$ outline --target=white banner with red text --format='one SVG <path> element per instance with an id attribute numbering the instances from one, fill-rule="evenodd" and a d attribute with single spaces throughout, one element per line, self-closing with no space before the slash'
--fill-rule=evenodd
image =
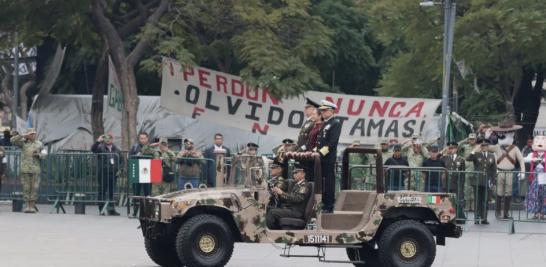
<path id="1" fill-rule="evenodd" d="M 319 103 L 323 98 L 337 104 L 336 116 L 343 124 L 340 143 L 351 143 L 357 140 L 361 143 L 374 144 L 383 139 L 395 139 L 399 140 L 409 138 L 414 134 L 421 134 L 428 123 L 432 123 L 434 114 L 442 100 L 434 99 L 404 98 L 361 96 L 323 92 L 309 91 L 298 97 L 278 99 L 272 96 L 267 88 L 254 89 L 246 84 L 240 77 L 200 67 L 184 67 L 173 59 L 164 58 L 162 72 L 161 106 L 177 113 L 197 119 L 206 120 L 221 125 L 238 128 L 256 133 L 296 139 L 305 118 L 304 110 L 305 96 Z"/>

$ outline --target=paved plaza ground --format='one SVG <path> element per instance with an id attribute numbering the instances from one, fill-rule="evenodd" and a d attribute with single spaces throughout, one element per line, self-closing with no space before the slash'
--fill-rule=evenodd
<path id="1" fill-rule="evenodd" d="M 99 216 L 95 207 L 87 207 L 87 215 L 74 215 L 70 207 L 67 214 L 52 214 L 49 206 L 40 206 L 40 213 L 33 215 L 11 212 L 10 206 L 0 206 L 0 266 L 11 267 L 27 267 L 31 266 L 50 267 L 126 267 L 130 266 L 143 267 L 157 266 L 146 256 L 143 245 L 143 238 L 137 227 L 139 221 L 122 216 L 118 217 L 109 217 Z M 466 225 L 463 237 L 459 239 L 447 239 L 447 247 L 438 247 L 436 260 L 433 266 L 472 267 L 482 266 L 501 267 L 509 266 L 520 267 L 542 267 L 546 265 L 546 224 L 526 223 L 515 223 L 515 234 L 508 234 L 510 228 L 508 222 L 498 222 L 492 218 L 492 225 L 484 226 Z M 236 244 L 234 254 L 228 266 L 260 267 L 275 266 L 312 266 L 316 265 L 331 266 L 351 266 L 346 264 L 321 264 L 315 259 L 288 259 L 279 257 L 281 250 L 269 244 Z M 327 258 L 334 260 L 346 260 L 345 251 L 340 249 L 327 250 Z M 297 253 L 316 253 L 316 250 L 308 248 L 296 248 Z"/>

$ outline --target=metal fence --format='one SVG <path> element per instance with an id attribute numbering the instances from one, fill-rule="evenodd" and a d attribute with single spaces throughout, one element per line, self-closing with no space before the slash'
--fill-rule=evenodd
<path id="1" fill-rule="evenodd" d="M 129 156 L 125 153 L 117 154 L 96 154 L 84 151 L 66 151 L 47 155 L 40 163 L 41 170 L 40 174 L 39 203 L 51 203 L 57 211 L 62 210 L 64 205 L 71 205 L 75 203 L 99 204 L 105 212 L 108 206 L 130 206 L 129 195 L 144 194 L 142 187 L 148 187 L 146 194 L 157 195 L 195 187 L 215 187 L 220 181 L 224 185 L 241 185 L 250 186 L 269 177 L 269 169 L 259 156 L 250 157 L 238 155 L 233 158 L 224 158 L 220 165 L 213 159 L 195 158 L 176 158 L 170 162 L 164 161 L 172 173 L 173 181 L 156 184 L 133 184 L 129 181 L 127 172 Z M 484 172 L 450 171 L 444 168 L 411 168 L 404 166 L 389 166 L 384 168 L 385 185 L 386 191 L 411 190 L 427 192 L 448 192 L 456 194 L 457 218 L 465 221 L 484 222 L 487 210 L 495 210 L 498 219 L 531 222 L 546 222 L 541 220 L 546 212 L 546 185 L 539 183 L 536 173 L 526 173 L 522 174 L 518 171 L 498 171 L 494 177 L 487 177 Z M 3 175 L 0 185 L 0 200 L 23 199 L 21 180 L 21 152 L 16 149 L 5 149 L 1 170 Z M 362 164 L 364 161 L 354 160 L 348 166 L 352 189 L 363 190 L 376 190 L 376 165 Z M 294 162 L 289 160 L 287 173 L 291 173 Z M 337 189 L 341 177 L 337 176 Z"/>

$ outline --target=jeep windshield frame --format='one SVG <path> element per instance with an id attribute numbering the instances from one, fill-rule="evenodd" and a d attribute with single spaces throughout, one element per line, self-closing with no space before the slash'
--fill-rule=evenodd
<path id="1" fill-rule="evenodd" d="M 358 147 L 350 147 L 345 149 L 342 155 L 342 170 L 340 188 L 342 190 L 348 190 L 352 188 L 352 181 L 349 168 L 349 158 L 350 154 L 370 154 L 374 155 L 375 160 L 376 192 L 379 193 L 385 193 L 384 175 L 383 166 L 383 160 L 381 150 L 377 149 Z"/>

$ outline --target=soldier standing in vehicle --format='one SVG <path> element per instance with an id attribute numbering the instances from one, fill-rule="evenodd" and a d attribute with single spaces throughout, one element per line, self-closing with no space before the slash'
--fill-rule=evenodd
<path id="1" fill-rule="evenodd" d="M 476 170 L 480 172 L 473 181 L 473 186 L 477 196 L 476 203 L 476 210 L 475 223 L 479 224 L 481 219 L 481 224 L 490 224 L 487 220 L 487 211 L 488 205 L 486 195 L 488 188 L 492 186 L 495 182 L 497 167 L 495 154 L 493 152 L 489 152 L 489 140 L 485 140 L 481 143 L 480 147 L 471 152 L 470 156 L 465 160 L 472 161 Z"/>
<path id="2" fill-rule="evenodd" d="M 153 186 L 153 195 L 159 195 L 171 192 L 176 188 L 173 182 L 174 180 L 174 164 L 176 157 L 176 153 L 169 149 L 168 142 L 168 138 L 160 138 L 158 143 L 154 144 L 160 148 L 155 152 L 154 158 L 163 160 L 162 161 L 163 179 L 162 183 Z"/>
<path id="3" fill-rule="evenodd" d="M 269 190 L 271 194 L 268 205 L 268 209 L 275 208 L 279 208 L 280 206 L 280 202 L 278 196 L 275 194 L 273 194 L 273 188 L 278 188 L 282 190 L 282 191 L 286 191 L 287 188 L 285 179 L 282 175 L 283 169 L 282 165 L 278 162 L 274 161 L 271 165 L 270 167 L 271 171 L 271 177 L 268 181 L 268 190 Z"/>
<path id="4" fill-rule="evenodd" d="M 450 193 L 455 193 L 457 197 L 457 201 L 456 205 L 457 209 L 457 223 L 465 224 L 466 217 L 464 213 L 464 204 L 465 194 L 464 190 L 465 186 L 465 174 L 464 172 L 466 168 L 466 162 L 464 158 L 458 155 L 458 142 L 450 142 L 448 145 L 448 152 L 445 156 L 441 157 L 444 162 L 445 166 L 449 172 L 448 181 L 446 181 L 447 186 Z"/>
<path id="5" fill-rule="evenodd" d="M 280 201 L 280 208 L 276 208 L 268 210 L 266 216 L 267 227 L 272 230 L 279 229 L 278 220 L 281 218 L 303 218 L 305 213 L 306 204 L 311 192 L 309 192 L 305 178 L 305 169 L 301 166 L 297 166 L 293 172 L 293 177 L 295 184 L 290 192 L 286 192 L 277 187 L 272 188 L 272 192 Z"/>
<path id="6" fill-rule="evenodd" d="M 305 122 L 304 122 L 297 139 L 296 146 L 297 146 L 296 150 L 299 152 L 307 151 L 313 148 L 307 147 L 307 144 L 309 139 L 309 135 L 314 125 L 315 118 L 319 104 L 315 102 L 308 98 L 306 98 L 306 103 L 304 111 L 306 118 Z"/>
<path id="7" fill-rule="evenodd" d="M 45 157 L 45 153 L 43 150 L 43 143 L 36 138 L 37 133 L 35 129 L 29 128 L 24 136 L 18 134 L 12 137 L 10 141 L 14 146 L 18 146 L 21 150 L 21 181 L 23 188 L 23 198 L 26 203 L 25 213 L 35 213 L 36 209 L 35 205 L 38 198 L 38 193 L 40 181 L 40 160 Z"/>
<path id="8" fill-rule="evenodd" d="M 328 213 L 333 212 L 335 197 L 335 166 L 337 154 L 337 148 L 341 132 L 342 124 L 334 115 L 334 111 L 338 108 L 335 104 L 326 100 L 322 100 L 319 109 L 324 122 L 318 135 L 317 146 L 314 151 L 320 155 L 321 161 L 321 167 L 324 184 L 322 201 L 323 203 L 323 212 Z"/>
<path id="9" fill-rule="evenodd" d="M 119 216 L 120 214 L 115 210 L 113 200 L 114 202 L 114 189 L 116 185 L 118 173 L 120 156 L 121 151 L 113 144 L 113 136 L 109 134 L 105 134 L 100 136 L 97 141 L 91 146 L 91 151 L 96 154 L 98 165 L 97 167 L 98 191 L 99 212 L 103 213 L 104 203 L 108 203 L 107 214 L 111 216 Z"/>

